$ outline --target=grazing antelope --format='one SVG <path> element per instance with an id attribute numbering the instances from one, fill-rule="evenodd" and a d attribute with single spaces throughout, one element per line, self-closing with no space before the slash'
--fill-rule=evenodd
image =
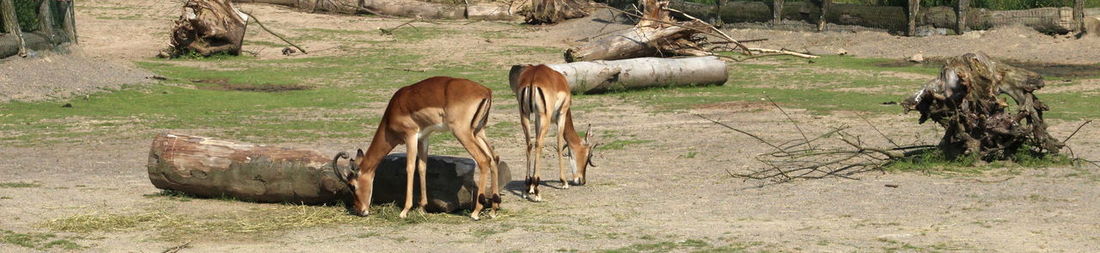
<path id="1" fill-rule="evenodd" d="M 596 146 L 590 146 L 588 139 L 592 132 L 587 131 L 583 141 L 578 135 L 575 130 L 570 108 L 571 102 L 571 92 L 565 77 L 558 72 L 545 65 L 527 66 L 519 75 L 518 82 L 513 88 L 519 103 L 520 118 L 527 145 L 527 173 L 526 184 L 528 188 L 524 197 L 532 201 L 541 201 L 538 188 L 540 183 L 539 170 L 539 162 L 543 143 L 552 122 L 557 127 L 557 145 L 559 177 L 563 189 L 568 188 L 570 184 L 565 175 L 565 169 L 562 158 L 567 146 L 569 153 L 570 166 L 574 184 L 582 185 L 586 183 L 586 170 L 588 166 L 597 167 L 591 161 L 592 151 Z M 531 140 L 533 125 L 534 141 Z"/>
<path id="2" fill-rule="evenodd" d="M 407 144 L 407 178 L 405 204 L 399 217 L 405 218 L 412 205 L 414 167 L 419 175 L 420 191 L 419 206 L 422 210 L 427 203 L 426 172 L 429 135 L 434 132 L 450 130 L 476 162 L 480 172 L 474 211 L 470 217 L 477 221 L 484 204 L 491 206 L 490 217 L 494 217 L 500 202 L 497 163 L 497 158 L 485 135 L 485 129 L 491 104 L 491 90 L 470 80 L 447 77 L 432 77 L 398 90 L 390 100 L 372 141 L 366 152 L 359 150 L 352 162 L 352 171 L 345 173 L 337 170 L 336 174 L 351 188 L 353 200 L 348 210 L 354 215 L 365 216 L 369 214 L 375 173 L 380 160 L 400 144 Z M 347 153 L 342 153 L 333 159 L 347 158 Z"/>

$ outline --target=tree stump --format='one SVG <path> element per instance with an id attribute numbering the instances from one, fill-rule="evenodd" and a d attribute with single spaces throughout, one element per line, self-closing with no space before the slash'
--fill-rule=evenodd
<path id="1" fill-rule="evenodd" d="M 164 133 L 156 136 L 153 141 L 147 166 L 150 180 L 156 188 L 177 191 L 201 197 L 231 197 L 245 201 L 308 204 L 332 203 L 350 196 L 346 185 L 334 174 L 332 157 L 323 155 L 316 150 L 286 148 L 220 140 L 204 137 Z M 428 176 L 429 204 L 426 209 L 431 212 L 449 212 L 460 209 L 471 209 L 476 191 L 475 176 L 476 164 L 472 159 L 442 156 L 428 156 Z M 405 194 L 405 154 L 392 154 L 385 157 L 379 165 L 375 180 L 373 200 L 376 204 L 394 202 L 402 206 Z M 511 181 L 511 175 L 505 163 L 501 162 L 499 179 L 502 185 Z M 347 168 L 347 160 L 341 160 L 335 166 Z"/>
<path id="2" fill-rule="evenodd" d="M 1042 114 L 1050 108 L 1037 98 L 1033 92 L 1044 87 L 1043 78 L 1037 73 L 998 62 L 981 53 L 970 53 L 948 59 L 939 76 L 928 82 L 912 96 L 900 104 L 907 110 L 916 110 L 920 112 L 920 124 L 931 118 L 946 130 L 938 146 L 949 158 L 964 155 L 974 155 L 984 160 L 998 160 L 1010 158 L 1023 148 L 1038 152 L 1056 154 L 1065 145 L 1048 134 Z M 1015 102 L 1012 106 L 998 95 L 1006 95 Z"/>
<path id="3" fill-rule="evenodd" d="M 183 7 L 183 11 L 171 31 L 170 48 L 161 54 L 162 57 L 176 57 L 187 54 L 193 53 L 203 56 L 208 56 L 221 53 L 232 55 L 239 55 L 242 45 L 249 16 L 237 10 L 229 0 L 188 0 Z"/>

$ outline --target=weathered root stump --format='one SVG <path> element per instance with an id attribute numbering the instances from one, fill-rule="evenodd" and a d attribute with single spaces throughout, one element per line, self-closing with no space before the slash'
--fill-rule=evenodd
<path id="1" fill-rule="evenodd" d="M 1055 155 L 1065 145 L 1048 134 L 1042 113 L 1050 109 L 1032 93 L 1044 86 L 1043 78 L 1037 73 L 998 62 L 981 53 L 969 53 L 964 55 L 948 59 L 939 76 L 927 83 L 912 96 L 901 104 L 907 110 L 918 110 L 921 115 L 919 122 L 923 123 L 930 119 L 941 125 L 946 131 L 938 146 L 949 158 L 963 155 L 975 155 L 985 160 L 1007 159 L 1022 149 Z M 1011 98 L 1014 103 L 1010 105 L 1001 95 Z"/>
<path id="2" fill-rule="evenodd" d="M 242 45 L 249 16 L 237 10 L 229 0 L 188 0 L 183 7 L 183 12 L 171 30 L 171 35 L 170 47 L 161 53 L 160 57 L 176 57 L 187 54 L 193 53 L 204 56 L 222 53 L 233 55 L 239 55 Z"/>
<path id="3" fill-rule="evenodd" d="M 332 167 L 333 157 L 324 155 L 315 150 L 295 149 L 220 140 L 204 137 L 164 133 L 157 135 L 153 141 L 147 166 L 150 180 L 156 188 L 183 192 L 200 197 L 231 197 L 246 201 L 318 204 L 336 202 L 349 196 L 346 184 L 338 179 Z M 442 156 L 429 156 L 427 174 L 429 204 L 426 210 L 432 212 L 449 212 L 460 209 L 471 209 L 473 205 L 473 194 L 477 192 L 475 180 L 476 163 L 472 159 Z M 382 159 L 376 174 L 373 201 L 377 204 L 395 202 L 399 205 L 403 204 L 405 193 L 405 154 L 392 154 Z M 504 184 L 511 181 L 511 175 L 506 164 L 501 161 L 499 181 Z M 349 167 L 346 160 L 340 160 L 338 166 L 342 169 Z M 420 194 L 418 190 L 413 195 Z"/>

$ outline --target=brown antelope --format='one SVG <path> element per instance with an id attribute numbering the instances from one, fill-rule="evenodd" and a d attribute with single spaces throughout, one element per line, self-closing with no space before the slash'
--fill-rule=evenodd
<path id="1" fill-rule="evenodd" d="M 517 84 L 513 88 L 519 103 L 520 118 L 527 145 L 527 173 L 526 184 L 528 188 L 524 197 L 532 201 L 541 201 L 538 188 L 540 183 L 539 170 L 539 162 L 543 143 L 552 122 L 557 127 L 557 145 L 559 177 L 563 189 L 568 188 L 570 184 L 565 175 L 565 169 L 562 158 L 567 144 L 569 153 L 570 166 L 574 184 L 582 185 L 586 183 L 586 170 L 589 165 L 596 167 L 591 161 L 592 150 L 596 146 L 590 146 L 588 138 L 592 133 L 588 132 L 582 141 L 575 130 L 570 108 L 571 102 L 571 92 L 567 81 L 563 75 L 547 66 L 543 65 L 526 67 L 519 75 Z M 532 142 L 532 125 L 533 120 L 534 139 Z"/>
<path id="2" fill-rule="evenodd" d="M 420 196 L 418 204 L 421 209 L 427 204 L 426 173 L 429 134 L 449 129 L 477 163 L 479 174 L 475 207 L 470 217 L 477 221 L 484 204 L 491 206 L 490 217 L 494 217 L 500 202 L 496 156 L 484 133 L 491 104 L 491 90 L 470 80 L 447 77 L 432 77 L 398 90 L 390 100 L 372 141 L 366 152 L 359 150 L 352 162 L 352 171 L 345 173 L 337 170 L 336 174 L 351 188 L 353 198 L 348 209 L 354 215 L 365 216 L 369 214 L 375 170 L 381 159 L 400 144 L 407 144 L 406 184 L 406 198 L 400 217 L 405 218 L 412 206 L 414 167 L 419 174 Z M 336 158 L 347 158 L 346 152 Z"/>

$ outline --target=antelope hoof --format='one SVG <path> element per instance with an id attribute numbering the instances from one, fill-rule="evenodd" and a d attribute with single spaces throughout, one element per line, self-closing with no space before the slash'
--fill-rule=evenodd
<path id="1" fill-rule="evenodd" d="M 479 215 L 475 212 L 476 213 L 472 214 L 471 215 L 472 220 L 477 221 L 481 220 L 480 219 Z"/>
<path id="2" fill-rule="evenodd" d="M 497 217 L 496 212 L 497 211 L 491 211 L 488 215 L 490 219 L 495 219 Z"/>
<path id="3" fill-rule="evenodd" d="M 525 197 L 530 201 L 535 202 L 541 202 L 542 200 L 540 196 L 536 194 L 532 194 Z"/>
<path id="4" fill-rule="evenodd" d="M 570 187 L 570 183 L 566 180 L 562 179 L 560 181 L 562 184 L 562 189 L 568 189 Z"/>
<path id="5" fill-rule="evenodd" d="M 403 219 L 408 217 L 407 216 L 408 210 L 403 210 L 399 215 L 399 217 Z"/>

